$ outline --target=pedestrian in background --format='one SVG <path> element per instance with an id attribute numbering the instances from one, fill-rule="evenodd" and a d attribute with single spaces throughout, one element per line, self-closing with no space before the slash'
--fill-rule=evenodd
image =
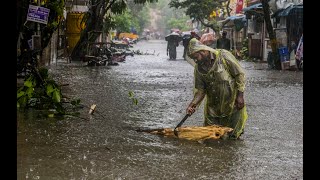
<path id="1" fill-rule="evenodd" d="M 186 60 L 186 56 L 187 54 L 189 41 L 193 38 L 195 38 L 199 40 L 200 40 L 200 36 L 199 35 L 194 32 L 196 31 L 191 31 L 190 36 L 187 36 L 183 37 L 182 41 L 183 41 L 184 50 L 183 55 L 184 60 Z"/>
<path id="2" fill-rule="evenodd" d="M 228 32 L 224 31 L 223 30 L 222 37 L 217 40 L 217 48 L 220 49 L 225 49 L 229 51 L 231 49 L 230 46 L 230 39 L 227 38 L 226 35 L 227 37 L 227 33 Z"/>
<path id="3" fill-rule="evenodd" d="M 176 58 L 177 53 L 176 48 L 179 44 L 179 41 L 173 38 L 171 39 L 169 39 L 167 43 L 167 55 L 169 55 L 169 59 L 171 60 L 175 60 Z"/>

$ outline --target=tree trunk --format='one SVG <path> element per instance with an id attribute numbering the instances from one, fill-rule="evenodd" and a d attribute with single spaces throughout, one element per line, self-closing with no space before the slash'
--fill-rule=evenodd
<path id="1" fill-rule="evenodd" d="M 279 55 L 277 49 L 277 41 L 275 33 L 273 29 L 272 22 L 271 24 L 270 12 L 270 8 L 268 2 L 268 0 L 261 0 L 262 6 L 263 7 L 264 19 L 266 23 L 266 27 L 268 32 L 271 43 L 273 61 L 275 66 L 275 69 L 280 70 L 281 70 L 281 63 L 279 57 Z"/>

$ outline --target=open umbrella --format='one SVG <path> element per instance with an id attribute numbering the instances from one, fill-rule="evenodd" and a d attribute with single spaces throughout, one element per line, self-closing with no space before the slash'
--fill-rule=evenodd
<path id="1" fill-rule="evenodd" d="M 173 32 L 180 33 L 180 29 L 174 28 L 170 30 L 172 31 L 170 32 Z"/>
<path id="2" fill-rule="evenodd" d="M 176 33 L 177 32 L 173 32 L 171 33 L 166 36 L 165 35 L 165 40 L 168 41 L 177 41 L 177 42 L 181 41 L 181 38 L 180 34 Z"/>
<path id="3" fill-rule="evenodd" d="M 182 38 L 184 36 L 191 36 L 191 31 L 183 31 L 181 34 Z"/>
<path id="4" fill-rule="evenodd" d="M 185 31 L 181 33 L 182 40 L 185 40 L 190 38 L 191 36 L 191 32 L 189 31 Z"/>
<path id="5" fill-rule="evenodd" d="M 201 37 L 200 42 L 206 45 L 211 45 L 216 39 L 215 34 L 214 32 L 210 32 L 208 33 L 204 33 Z"/>

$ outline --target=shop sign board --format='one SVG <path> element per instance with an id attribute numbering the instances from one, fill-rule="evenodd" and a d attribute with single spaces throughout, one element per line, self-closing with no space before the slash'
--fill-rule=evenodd
<path id="1" fill-rule="evenodd" d="M 49 14 L 50 10 L 50 9 L 38 6 L 30 5 L 29 6 L 27 17 L 28 22 L 29 21 L 32 21 L 40 23 L 47 24 Z"/>

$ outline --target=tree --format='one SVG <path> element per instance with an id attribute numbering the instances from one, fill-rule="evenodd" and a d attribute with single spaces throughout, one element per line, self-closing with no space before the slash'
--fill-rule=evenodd
<path id="1" fill-rule="evenodd" d="M 189 30 L 187 24 L 186 26 L 186 22 L 188 19 L 186 17 L 176 18 L 171 17 L 168 21 L 167 19 L 167 25 L 166 25 L 168 29 L 178 28 L 179 29 L 182 31 L 186 31 Z"/>
<path id="2" fill-rule="evenodd" d="M 191 19 L 201 22 L 201 24 L 207 27 L 211 28 L 218 33 L 225 22 L 222 22 L 222 24 L 219 24 L 214 18 L 210 18 L 210 14 L 214 11 L 218 10 L 223 8 L 224 4 L 223 2 L 227 2 L 226 7 L 229 16 L 229 8 L 228 8 L 230 0 L 196 0 L 198 1 L 190 0 L 181 1 L 177 0 L 172 0 L 169 4 L 170 7 L 173 7 L 177 9 L 185 9 L 186 15 L 190 16 Z"/>
<path id="3" fill-rule="evenodd" d="M 115 24 L 115 28 L 121 32 L 130 32 L 131 28 L 134 27 L 138 34 L 142 32 L 144 28 L 150 24 L 150 18 L 151 20 L 149 13 L 150 9 L 148 5 L 149 4 L 144 5 L 140 4 L 136 4 L 132 1 L 128 1 L 127 9 L 123 14 L 119 15 L 114 18 Z"/>
<path id="4" fill-rule="evenodd" d="M 72 60 L 79 60 L 82 54 L 80 53 L 85 52 L 86 47 L 89 42 L 94 42 L 101 33 L 103 29 L 107 33 L 114 27 L 113 20 L 112 16 L 118 15 L 124 13 L 127 7 L 128 0 L 89 0 L 89 10 L 85 14 L 82 20 L 85 25 L 85 27 L 81 33 L 80 38 L 78 42 L 74 48 L 71 55 Z M 132 2 L 139 4 L 144 4 L 148 2 L 157 2 L 157 0 L 135 0 Z M 109 25 L 105 27 L 102 26 L 105 24 Z"/>
<path id="5" fill-rule="evenodd" d="M 41 67 L 35 55 L 41 55 L 43 49 L 47 47 L 51 39 L 53 32 L 58 28 L 63 16 L 64 0 L 53 0 L 41 1 L 41 7 L 44 7 L 50 10 L 48 18 L 47 24 L 39 24 L 35 22 L 26 20 L 29 6 L 30 5 L 38 6 L 37 1 L 23 0 L 17 0 L 17 13 L 16 36 L 16 43 L 20 39 L 19 48 L 21 52 L 17 54 L 17 74 L 21 71 L 26 72 L 23 86 L 17 89 L 17 108 L 25 109 L 26 108 L 33 107 L 39 109 L 56 109 L 56 114 L 63 115 L 68 113 L 63 105 L 62 99 L 62 95 L 60 86 L 53 78 L 49 76 L 48 69 Z M 38 33 L 40 31 L 41 39 L 41 46 L 39 50 L 35 51 L 29 47 L 28 40 L 30 40 L 32 36 Z M 76 100 L 70 104 L 77 105 L 81 100 Z"/>
<path id="6" fill-rule="evenodd" d="M 20 32 L 22 34 L 24 38 L 21 38 L 21 46 L 20 48 L 23 53 L 24 51 L 29 49 L 27 41 L 31 38 L 31 35 L 34 35 L 37 31 L 37 27 L 38 23 L 30 21 L 26 21 L 27 17 L 27 14 L 29 5 L 33 5 L 38 6 L 37 1 L 23 0 L 17 0 L 17 12 L 16 35 L 16 42 L 18 41 Z M 59 23 L 60 23 L 63 16 L 64 0 L 48 0 L 46 1 L 42 1 L 42 3 L 41 7 L 44 7 L 50 9 L 50 11 L 47 24 L 39 24 L 40 28 L 41 38 L 41 53 L 43 49 L 47 47 L 48 43 L 49 43 L 53 33 L 58 27 Z"/>
<path id="7" fill-rule="evenodd" d="M 270 8 L 269 3 L 268 5 L 269 0 L 261 0 L 262 5 L 263 9 L 263 13 L 265 22 L 266 22 L 266 26 L 269 36 L 271 44 L 272 52 L 272 58 L 275 66 L 274 68 L 278 70 L 281 70 L 281 63 L 279 57 L 279 55 L 277 49 L 277 41 L 273 27 L 271 23 L 270 14 Z"/>
<path id="8" fill-rule="evenodd" d="M 176 28 L 180 29 L 182 31 L 186 31 L 191 29 L 187 23 L 188 20 L 190 20 L 189 16 L 186 15 L 183 9 L 177 9 L 170 7 L 169 8 L 169 4 L 170 0 L 162 0 L 155 4 L 150 4 L 150 10 L 155 12 L 154 14 L 158 16 L 153 20 L 155 21 L 157 30 L 159 33 L 164 35 L 168 33 L 171 29 Z"/>
<path id="9" fill-rule="evenodd" d="M 114 19 L 115 23 L 114 23 L 117 30 L 121 32 L 130 32 L 130 28 L 136 26 L 137 23 L 135 23 L 133 18 L 131 14 L 130 15 L 129 11 L 126 11 L 126 12 L 120 15 L 115 17 Z"/>

